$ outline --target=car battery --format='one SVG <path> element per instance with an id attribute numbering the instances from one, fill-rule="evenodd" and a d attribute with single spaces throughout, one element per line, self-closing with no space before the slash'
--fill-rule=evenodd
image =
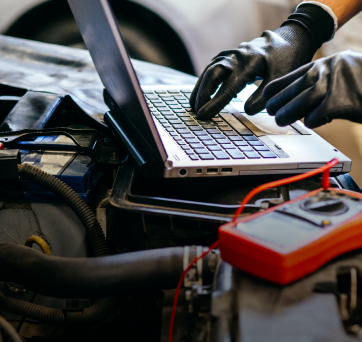
<path id="1" fill-rule="evenodd" d="M 87 203 L 94 190 L 102 178 L 103 174 L 97 170 L 97 168 L 89 156 L 76 152 L 63 152 L 47 150 L 46 151 L 30 150 L 21 150 L 21 164 L 27 163 L 39 168 L 61 180 L 71 188 Z M 23 182 L 24 200 L 31 202 L 58 201 L 57 197 L 53 193 L 33 182 L 24 180 Z M 63 144 L 74 144 L 69 138 L 62 136 L 49 136 L 45 137 L 38 137 L 35 141 L 49 142 Z"/>

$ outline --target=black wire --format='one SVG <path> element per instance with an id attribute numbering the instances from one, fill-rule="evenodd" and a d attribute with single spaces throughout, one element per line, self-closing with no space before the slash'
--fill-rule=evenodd
<path id="1" fill-rule="evenodd" d="M 16 331 L 14 327 L 6 320 L 1 316 L 0 317 L 0 326 L 11 338 L 13 342 L 23 342 L 23 341 Z"/>

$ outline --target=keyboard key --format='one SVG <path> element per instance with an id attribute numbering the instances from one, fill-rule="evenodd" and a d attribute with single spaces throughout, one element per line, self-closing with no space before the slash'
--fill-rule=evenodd
<path id="1" fill-rule="evenodd" d="M 179 107 L 181 106 L 176 102 L 177 101 L 172 100 L 168 101 L 163 101 L 168 104 L 166 105 L 169 107 L 171 107 L 171 105 L 175 105 Z"/>
<path id="2" fill-rule="evenodd" d="M 189 126 L 188 128 L 192 131 L 203 131 L 203 128 L 199 126 Z"/>
<path id="3" fill-rule="evenodd" d="M 145 94 L 145 97 L 151 100 L 152 99 L 158 99 L 159 97 L 155 94 Z"/>
<path id="4" fill-rule="evenodd" d="M 245 136 L 244 139 L 248 141 L 258 141 L 257 137 L 255 136 Z"/>
<path id="5" fill-rule="evenodd" d="M 259 151 L 259 154 L 264 158 L 277 158 L 275 154 L 269 151 Z"/>
<path id="6" fill-rule="evenodd" d="M 182 121 L 178 119 L 173 119 L 168 121 L 170 122 L 168 123 L 173 124 L 182 124 Z"/>
<path id="7" fill-rule="evenodd" d="M 225 149 L 236 149 L 236 146 L 232 144 L 221 144 L 221 146 Z"/>
<path id="8" fill-rule="evenodd" d="M 184 113 L 185 111 L 186 110 L 182 108 L 180 109 L 174 109 L 173 111 L 176 113 Z"/>
<path id="9" fill-rule="evenodd" d="M 211 140 L 203 140 L 203 144 L 207 146 L 213 145 L 217 145 L 217 143 L 215 141 Z"/>
<path id="10" fill-rule="evenodd" d="M 172 109 L 182 109 L 182 107 L 178 104 L 172 105 L 174 104 L 168 104 L 168 107 Z"/>
<path id="11" fill-rule="evenodd" d="M 269 147 L 263 146 L 253 146 L 254 149 L 258 151 L 271 151 L 267 148 Z"/>
<path id="12" fill-rule="evenodd" d="M 194 151 L 190 149 L 189 150 L 185 150 L 184 152 L 190 155 L 190 154 L 194 154 Z"/>
<path id="13" fill-rule="evenodd" d="M 163 90 L 159 89 L 161 90 L 155 90 L 155 93 L 160 94 L 167 94 L 167 91 L 162 89 Z"/>
<path id="14" fill-rule="evenodd" d="M 238 134 L 236 132 L 232 131 L 224 131 L 226 132 L 222 132 L 227 136 L 238 136 Z"/>
<path id="15" fill-rule="evenodd" d="M 186 123 L 187 122 L 191 122 L 195 124 L 193 125 L 197 125 L 196 121 L 192 118 L 190 117 L 181 117 L 183 118 L 179 118 Z"/>
<path id="16" fill-rule="evenodd" d="M 227 150 L 227 152 L 232 158 L 233 159 L 245 159 L 245 157 L 243 153 L 236 149 L 229 149 L 231 150 Z"/>
<path id="17" fill-rule="evenodd" d="M 241 147 L 239 146 L 244 146 L 249 147 L 249 145 L 244 141 L 233 141 L 234 145 L 238 146 Z"/>
<path id="18" fill-rule="evenodd" d="M 186 97 L 185 97 L 181 95 L 178 95 L 174 96 L 175 99 L 180 100 L 186 100 Z"/>
<path id="19" fill-rule="evenodd" d="M 260 159 L 260 155 L 258 153 L 254 152 L 244 152 L 246 156 L 250 159 Z"/>
<path id="20" fill-rule="evenodd" d="M 155 93 L 151 90 L 146 90 L 142 92 L 145 94 L 153 94 Z"/>
<path id="21" fill-rule="evenodd" d="M 178 116 L 177 116 L 174 114 L 173 113 L 169 114 L 167 114 L 167 113 L 162 115 L 168 120 L 174 120 L 179 119 Z"/>
<path id="22" fill-rule="evenodd" d="M 230 144 L 230 141 L 227 139 L 214 139 L 220 144 Z"/>
<path id="23" fill-rule="evenodd" d="M 264 144 L 260 141 L 249 141 L 249 144 L 252 146 L 264 146 Z"/>
<path id="24" fill-rule="evenodd" d="M 190 114 L 186 112 L 182 113 L 177 113 L 177 116 L 182 117 L 190 117 Z"/>
<path id="25" fill-rule="evenodd" d="M 171 132 L 170 135 L 173 136 L 177 136 L 179 135 L 175 132 Z"/>
<path id="26" fill-rule="evenodd" d="M 207 129 L 206 131 L 211 134 L 220 134 L 220 131 L 216 129 Z"/>
<path id="27" fill-rule="evenodd" d="M 250 146 L 240 146 L 238 147 L 239 149 L 240 150 L 244 152 L 254 152 L 253 148 Z"/>
<path id="28" fill-rule="evenodd" d="M 190 146 L 195 149 L 200 148 L 204 148 L 204 145 L 200 143 L 190 143 Z"/>
<path id="29" fill-rule="evenodd" d="M 225 139 L 226 137 L 222 134 L 211 134 L 211 136 L 215 139 Z"/>
<path id="30" fill-rule="evenodd" d="M 218 129 L 219 129 L 224 132 L 228 131 L 232 131 L 232 128 L 228 126 L 224 125 L 218 125 Z"/>
<path id="31" fill-rule="evenodd" d="M 186 128 L 186 126 L 182 124 L 173 124 L 172 126 L 176 129 L 182 129 Z"/>
<path id="32" fill-rule="evenodd" d="M 205 131 L 196 131 L 193 133 L 197 136 L 205 136 L 209 137 Z"/>
<path id="33" fill-rule="evenodd" d="M 174 132 L 175 132 L 173 128 L 166 128 L 166 129 L 169 133 Z"/>
<path id="34" fill-rule="evenodd" d="M 181 135 L 184 139 L 189 138 L 194 138 L 195 136 L 194 135 L 190 133 L 185 133 L 187 134 L 181 134 Z"/>
<path id="35" fill-rule="evenodd" d="M 185 138 L 186 142 L 190 144 L 199 143 L 199 140 L 195 138 L 186 138 L 186 140 Z"/>
<path id="36" fill-rule="evenodd" d="M 185 143 L 182 139 L 181 141 L 177 141 L 177 144 L 180 145 L 186 145 L 187 147 L 186 141 Z"/>
<path id="37" fill-rule="evenodd" d="M 220 146 L 216 145 L 210 145 L 212 146 L 207 146 L 207 148 L 211 151 L 222 151 L 222 148 Z"/>
<path id="38" fill-rule="evenodd" d="M 169 128 L 172 126 L 170 124 L 166 123 L 162 123 L 162 126 L 165 128 Z"/>
<path id="39" fill-rule="evenodd" d="M 198 154 L 208 154 L 209 152 L 207 149 L 203 148 L 197 148 L 199 149 L 195 149 L 195 152 Z"/>
<path id="40" fill-rule="evenodd" d="M 159 109 L 160 112 L 164 115 L 174 115 L 174 113 L 170 110 L 161 110 Z"/>
<path id="41" fill-rule="evenodd" d="M 194 154 L 190 155 L 189 154 L 189 158 L 192 160 L 199 160 L 199 158 Z"/>
<path id="42" fill-rule="evenodd" d="M 188 106 L 190 106 L 189 101 L 190 100 L 186 99 L 184 100 L 179 100 L 177 101 L 181 104 L 188 104 Z"/>
<path id="43" fill-rule="evenodd" d="M 203 141 L 214 140 L 208 135 L 199 135 L 198 138 Z M 194 132 L 197 133 L 199 132 Z"/>
<path id="44" fill-rule="evenodd" d="M 186 120 L 188 121 L 184 121 L 184 124 L 188 126 L 195 126 L 200 127 L 196 125 L 198 124 L 193 120 L 192 121 L 190 120 Z"/>
<path id="45" fill-rule="evenodd" d="M 187 112 L 193 112 L 193 108 L 189 107 L 183 107 L 185 108 Z"/>
<path id="46" fill-rule="evenodd" d="M 182 94 L 178 91 L 174 90 L 173 90 L 169 90 L 168 93 L 174 95 Z"/>
<path id="47" fill-rule="evenodd" d="M 159 121 L 161 124 L 169 122 L 165 119 L 159 119 Z"/>
<path id="48" fill-rule="evenodd" d="M 212 118 L 211 121 L 214 122 L 218 122 L 225 123 L 225 121 L 223 119 L 219 118 Z"/>
<path id="49" fill-rule="evenodd" d="M 180 141 L 183 139 L 181 137 L 177 136 L 173 136 L 173 139 L 176 141 Z"/>
<path id="50" fill-rule="evenodd" d="M 215 158 L 210 154 L 200 154 L 199 156 L 201 160 L 214 160 Z"/>
<path id="51" fill-rule="evenodd" d="M 164 103 L 155 103 L 154 106 L 161 110 L 169 110 L 167 106 L 166 107 Z"/>
<path id="52" fill-rule="evenodd" d="M 188 145 L 182 145 L 181 148 L 185 150 L 190 150 L 191 152 L 191 150 Z"/>
<path id="53" fill-rule="evenodd" d="M 162 99 L 164 101 L 170 101 L 174 99 L 168 95 L 159 95 Z"/>
<path id="54" fill-rule="evenodd" d="M 208 124 L 202 124 L 204 123 L 200 124 L 206 129 L 212 129 L 216 128 L 216 125 Z"/>
<path id="55" fill-rule="evenodd" d="M 214 151 L 212 152 L 215 157 L 220 160 L 225 159 L 230 159 L 230 158 L 227 153 L 226 153 L 223 151 Z"/>
<path id="56" fill-rule="evenodd" d="M 243 141 L 243 138 L 239 136 L 229 136 L 228 138 L 232 141 Z"/>
<path id="57" fill-rule="evenodd" d="M 191 132 L 187 129 L 176 129 L 177 132 L 181 134 L 189 133 Z"/>

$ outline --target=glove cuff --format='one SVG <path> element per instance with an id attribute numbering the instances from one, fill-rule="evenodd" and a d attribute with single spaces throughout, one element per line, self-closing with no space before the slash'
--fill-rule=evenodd
<path id="1" fill-rule="evenodd" d="M 333 17 L 321 6 L 316 6 L 315 4 L 307 2 L 309 3 L 302 3 L 288 18 L 281 26 L 281 28 L 288 26 L 292 26 L 294 27 L 299 26 L 298 34 L 302 34 L 303 37 L 298 37 L 302 40 L 308 39 L 311 48 L 315 53 L 322 45 L 324 43 L 333 37 L 335 30 L 335 25 L 336 23 Z"/>

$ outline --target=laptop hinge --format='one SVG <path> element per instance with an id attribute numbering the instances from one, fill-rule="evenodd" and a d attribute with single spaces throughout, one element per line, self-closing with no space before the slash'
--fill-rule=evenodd
<path id="1" fill-rule="evenodd" d="M 129 157 L 133 160 L 144 177 L 160 177 L 163 173 L 163 169 L 162 167 L 163 163 L 162 159 L 157 157 L 152 149 L 144 138 L 134 126 L 114 101 L 107 91 L 104 89 L 104 99 L 107 105 L 111 110 L 104 115 L 104 120 L 112 132 L 120 143 L 128 152 Z"/>

